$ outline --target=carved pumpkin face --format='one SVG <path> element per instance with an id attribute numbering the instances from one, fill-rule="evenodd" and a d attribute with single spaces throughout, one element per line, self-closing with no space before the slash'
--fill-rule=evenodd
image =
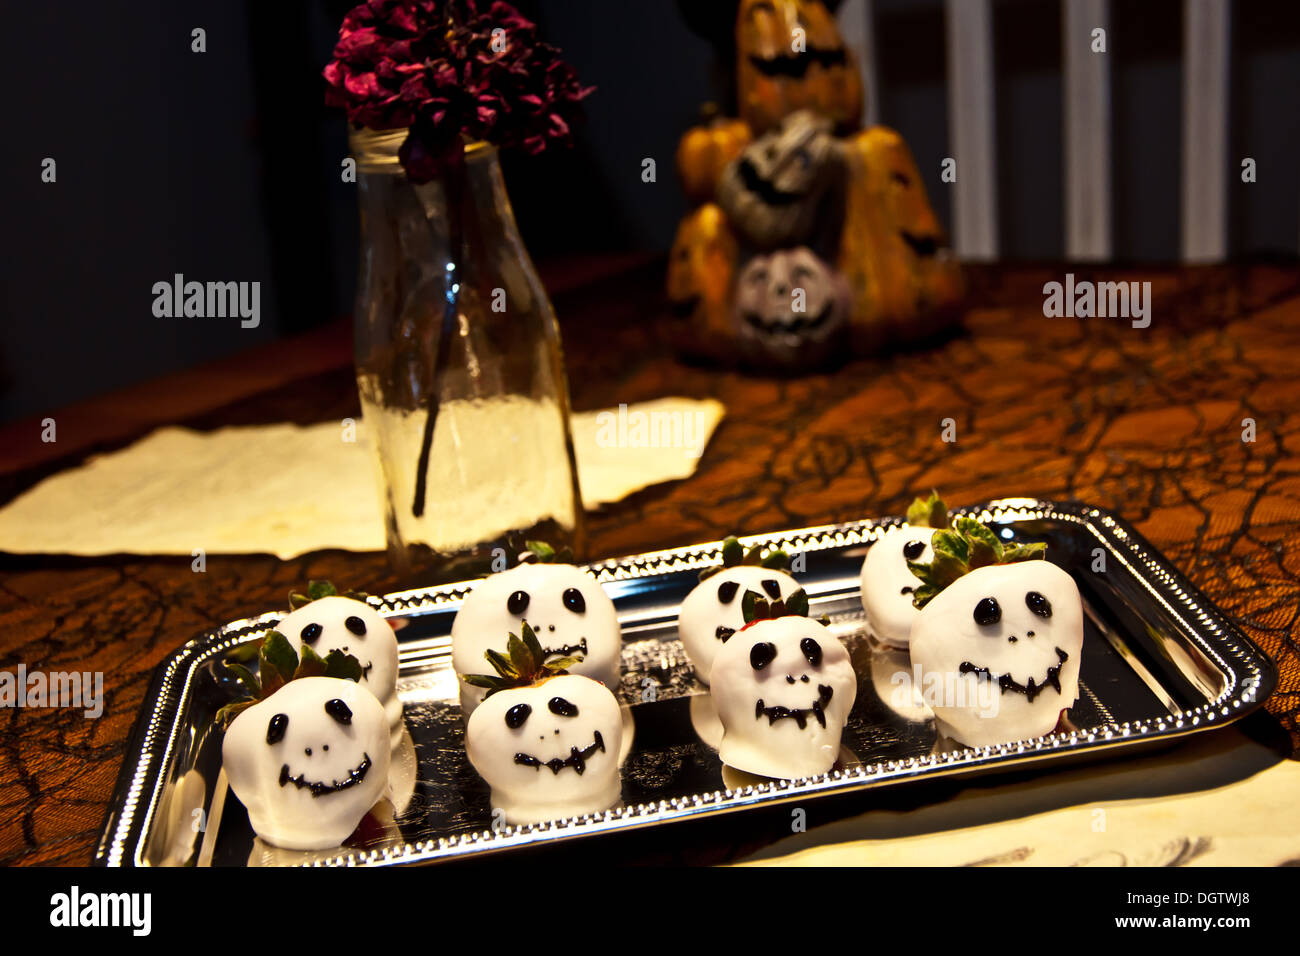
<path id="1" fill-rule="evenodd" d="M 844 331 L 848 308 L 847 292 L 842 280 L 833 270 L 805 246 L 752 258 L 746 265 L 738 279 L 736 295 L 736 320 L 738 344 L 742 358 L 752 365 L 787 368 L 808 367 L 824 361 L 837 352 Z"/>
<path id="2" fill-rule="evenodd" d="M 861 80 L 852 58 L 844 46 L 832 14 L 817 0 L 740 0 L 736 24 L 737 86 L 740 115 L 758 135 L 777 126 L 786 115 L 801 108 L 812 109 L 830 119 L 841 132 L 858 129 L 862 102 Z"/>
<path id="3" fill-rule="evenodd" d="M 830 121 L 807 110 L 791 114 L 776 128 L 748 145 L 724 171 L 718 189 L 718 201 L 739 233 L 759 248 L 778 248 L 809 241 L 815 231 L 833 232 L 838 228 L 839 214 L 819 215 L 826 206 L 827 197 L 837 192 L 842 184 L 843 162 L 840 148 L 830 132 Z"/>
<path id="4" fill-rule="evenodd" d="M 674 343 L 684 352 L 706 357 L 722 357 L 729 352 L 734 341 L 731 305 L 732 286 L 738 253 L 738 243 L 721 208 L 708 202 L 682 220 L 670 252 L 666 286 L 669 309 L 678 322 L 672 328 Z"/>
<path id="5" fill-rule="evenodd" d="M 856 351 L 870 351 L 889 340 L 921 337 L 946 324 L 964 292 L 960 268 L 948 250 L 946 237 L 928 201 L 920 173 L 903 139 L 893 130 L 876 126 L 849 139 L 846 212 L 838 265 L 848 282 L 853 297 L 852 333 Z"/>
<path id="6" fill-rule="evenodd" d="M 752 139 L 749 126 L 739 119 L 716 118 L 708 124 L 692 127 L 680 139 L 676 155 L 676 166 L 684 193 L 692 203 L 703 203 L 713 199 L 723 170 Z"/>

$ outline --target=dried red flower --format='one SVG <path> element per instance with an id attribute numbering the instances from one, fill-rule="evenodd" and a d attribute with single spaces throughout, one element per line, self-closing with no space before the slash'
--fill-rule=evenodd
<path id="1" fill-rule="evenodd" d="M 369 0 L 352 9 L 344 18 L 331 62 L 324 68 L 327 104 L 345 109 L 351 123 L 376 130 L 410 129 L 398 155 L 412 182 L 428 182 L 458 157 L 463 137 L 536 153 L 555 143 L 568 142 L 581 100 L 593 90 L 580 84 L 572 68 L 560 59 L 558 49 L 538 39 L 536 26 L 507 3 L 494 0 L 485 14 L 478 11 L 475 0 Z"/>

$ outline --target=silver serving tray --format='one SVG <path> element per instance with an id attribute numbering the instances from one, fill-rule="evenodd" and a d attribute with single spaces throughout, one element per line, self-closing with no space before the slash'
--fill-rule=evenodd
<path id="1" fill-rule="evenodd" d="M 848 644 L 859 679 L 859 694 L 844 735 L 841 763 L 827 775 L 795 781 L 766 780 L 724 770 L 709 738 L 707 690 L 699 685 L 676 637 L 677 608 L 703 568 L 719 561 L 719 542 L 650 553 L 590 565 L 617 606 L 623 634 L 624 680 L 618 692 L 636 732 L 622 767 L 623 803 L 607 812 L 529 826 L 494 825 L 487 788 L 466 760 L 449 637 L 451 619 L 473 582 L 400 592 L 369 601 L 398 625 L 401 661 L 398 687 L 409 735 L 410 802 L 404 811 L 382 823 L 361 845 L 314 853 L 287 853 L 256 843 L 245 812 L 220 775 L 221 733 L 213 727 L 214 712 L 232 695 L 216 665 L 234 646 L 259 640 L 280 617 L 270 613 L 209 631 L 180 648 L 158 669 L 133 735 L 95 857 L 99 865 L 391 864 L 438 861 L 578 839 L 939 776 L 1038 765 L 1045 770 L 1072 758 L 1114 756 L 1229 723 L 1258 707 L 1277 683 L 1273 663 L 1131 527 L 1106 511 L 1081 504 L 1006 498 L 958 512 L 977 516 L 1011 540 L 1047 542 L 1049 559 L 1072 573 L 1085 600 L 1085 633 L 1080 694 L 1064 728 L 1040 739 L 973 749 L 939 736 L 926 705 L 901 699 L 889 676 L 907 668 L 907 658 L 873 644 L 863 630 L 857 575 L 867 546 L 901 519 L 870 520 L 744 538 L 802 556 L 807 569 L 797 575 L 810 595 L 813 615 L 829 614 L 832 630 Z"/>

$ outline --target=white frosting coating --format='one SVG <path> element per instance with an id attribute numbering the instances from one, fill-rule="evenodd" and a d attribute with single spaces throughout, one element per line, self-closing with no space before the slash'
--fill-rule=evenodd
<path id="1" fill-rule="evenodd" d="M 770 620 L 761 620 L 740 631 L 724 644 L 714 659 L 711 691 L 724 732 L 718 751 L 725 765 L 768 777 L 800 778 L 829 772 L 839 754 L 841 734 L 857 695 L 857 680 L 847 650 L 825 626 L 814 620 L 793 615 Z M 760 668 L 755 668 L 752 649 L 764 644 L 772 659 Z M 773 707 L 800 712 L 804 726 L 793 716 L 773 719 Z M 815 715 L 814 704 L 821 706 L 825 724 Z M 810 661 L 809 650 L 821 652 Z M 804 648 L 805 639 L 816 643 Z"/>
<path id="2" fill-rule="evenodd" d="M 701 740 L 716 751 L 720 746 L 723 734 L 723 728 L 716 709 L 716 704 L 711 693 L 693 694 L 689 699 L 689 715 L 692 727 Z"/>
<path id="3" fill-rule="evenodd" d="M 623 720 L 617 699 L 603 684 L 586 677 L 564 674 L 529 687 L 498 691 L 482 702 L 470 716 L 466 730 L 466 748 L 470 762 L 490 786 L 492 807 L 502 809 L 509 824 L 533 823 L 604 811 L 620 800 L 619 756 L 622 751 Z M 537 762 L 519 761 L 518 755 L 526 755 Z"/>
<path id="4" fill-rule="evenodd" d="M 1061 712 L 1077 700 L 1084 617 L 1077 585 L 1068 573 L 1043 559 L 1013 564 L 980 568 L 950 584 L 923 608 L 912 630 L 910 652 L 916 683 L 946 733 L 971 746 L 984 746 L 1034 738 L 1053 732 Z M 987 597 L 997 601 L 1001 620 L 987 625 L 978 624 L 974 617 L 977 605 Z M 1033 612 L 1026 600 L 1034 592 L 1050 602 L 1050 618 Z M 1005 674 L 1022 689 L 1034 682 L 1034 699 L 1014 688 L 1001 690 L 1000 679 Z M 987 669 L 988 674 L 962 673 L 963 666 Z M 1058 667 L 1059 693 L 1050 681 L 1051 670 Z"/>
<path id="5" fill-rule="evenodd" d="M 311 676 L 291 681 L 271 696 L 241 712 L 227 729 L 222 747 L 223 763 L 232 790 L 246 808 L 254 831 L 267 843 L 291 850 L 315 850 L 338 846 L 351 834 L 388 787 L 390 752 L 388 722 L 382 705 L 370 691 L 355 681 Z M 336 704 L 327 712 L 327 702 L 341 700 L 350 716 L 345 723 L 338 715 L 344 712 Z M 313 795 L 312 783 L 336 788 Z M 273 720 L 282 725 L 278 734 L 270 733 Z"/>
<path id="6" fill-rule="evenodd" d="M 399 746 L 403 729 L 403 706 L 396 692 L 398 668 L 398 646 L 394 630 L 384 617 L 366 603 L 349 598 L 335 595 L 313 601 L 288 614 L 276 627 L 299 654 L 303 643 L 302 632 L 312 624 L 320 624 L 321 634 L 307 645 L 322 658 L 335 649 L 354 656 L 362 666 L 364 675 L 361 682 L 383 705 L 389 725 L 391 748 Z M 359 618 L 364 626 L 364 633 L 358 634 L 349 629 L 346 622 L 352 617 Z"/>
<path id="7" fill-rule="evenodd" d="M 903 589 L 918 587 L 921 582 L 908 568 L 904 550 L 910 542 L 920 542 L 925 546 L 916 560 L 929 563 L 933 557 L 931 540 L 936 528 L 903 525 L 886 531 L 868 551 L 861 570 L 861 598 L 869 630 L 880 642 L 893 647 L 904 648 L 908 646 L 912 626 L 919 612 L 912 603 L 912 592 Z"/>
<path id="8" fill-rule="evenodd" d="M 773 596 L 763 582 L 774 582 L 781 598 L 787 598 L 801 586 L 786 572 L 755 566 L 740 565 L 724 569 L 697 584 L 683 601 L 679 612 L 678 631 L 681 642 L 694 667 L 698 679 L 705 684 L 710 683 L 710 673 L 715 656 L 725 642 L 717 636 L 718 627 L 725 627 L 734 632 L 744 626 L 742 598 L 746 590 L 755 591 L 770 601 Z M 719 588 L 726 583 L 738 584 L 731 599 L 725 603 L 720 600 Z"/>
<path id="9" fill-rule="evenodd" d="M 613 603 L 593 576 L 571 564 L 528 563 L 490 576 L 478 583 L 465 599 L 451 626 L 453 666 L 458 676 L 495 673 L 484 655 L 489 648 L 506 654 L 508 634 L 520 635 L 522 622 L 528 621 L 542 647 L 580 659 L 568 672 L 588 676 L 616 690 L 620 679 L 621 633 Z M 461 709 L 467 717 L 485 696 L 485 690 L 460 682 Z M 528 595 L 527 605 L 518 615 L 509 610 L 509 600 L 516 591 Z M 576 612 L 565 605 L 564 595 L 573 588 L 581 595 L 584 609 Z M 585 641 L 587 651 L 576 650 Z"/>

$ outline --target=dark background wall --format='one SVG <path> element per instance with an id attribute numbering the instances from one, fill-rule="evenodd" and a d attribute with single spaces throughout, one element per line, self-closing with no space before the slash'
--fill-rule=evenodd
<path id="1" fill-rule="evenodd" d="M 347 146 L 344 119 L 322 105 L 320 76 L 348 3 L 335 0 L 145 0 L 124 6 L 52 0 L 7 10 L 7 52 L 0 65 L 8 113 L 0 166 L 4 246 L 0 279 L 0 420 L 47 414 L 58 406 L 328 322 L 351 311 L 356 255 L 355 195 L 337 174 Z M 666 248 L 684 208 L 671 166 L 677 138 L 695 119 L 701 101 L 727 96 L 712 46 L 689 28 L 674 0 L 525 0 L 519 4 L 597 90 L 573 148 L 534 158 L 506 157 L 506 175 L 522 231 L 535 259 Z M 1122 260 L 1172 260 L 1178 253 L 1182 17 L 1180 0 L 1112 0 L 1111 26 L 1116 252 Z M 1287 0 L 1235 0 L 1230 168 L 1249 154 L 1259 163 L 1258 184 L 1229 180 L 1232 254 L 1295 253 L 1300 237 L 1300 108 L 1300 4 Z M 1063 254 L 1060 10 L 1059 0 L 997 0 L 995 7 L 1000 225 L 1003 254 L 1015 258 L 1051 258 Z M 882 120 L 900 130 L 913 147 L 940 219 L 949 222 L 949 189 L 939 182 L 939 160 L 948 153 L 943 15 L 941 0 L 875 0 Z M 250 330 L 231 319 L 159 319 L 152 316 L 152 284 L 179 272 L 193 279 L 262 282 L 262 323 Z M 659 181 L 647 185 L 640 176 L 644 157 L 658 161 Z M 207 53 L 191 53 L 191 29 L 207 30 Z M 39 181 L 44 157 L 57 160 L 57 183 Z"/>

